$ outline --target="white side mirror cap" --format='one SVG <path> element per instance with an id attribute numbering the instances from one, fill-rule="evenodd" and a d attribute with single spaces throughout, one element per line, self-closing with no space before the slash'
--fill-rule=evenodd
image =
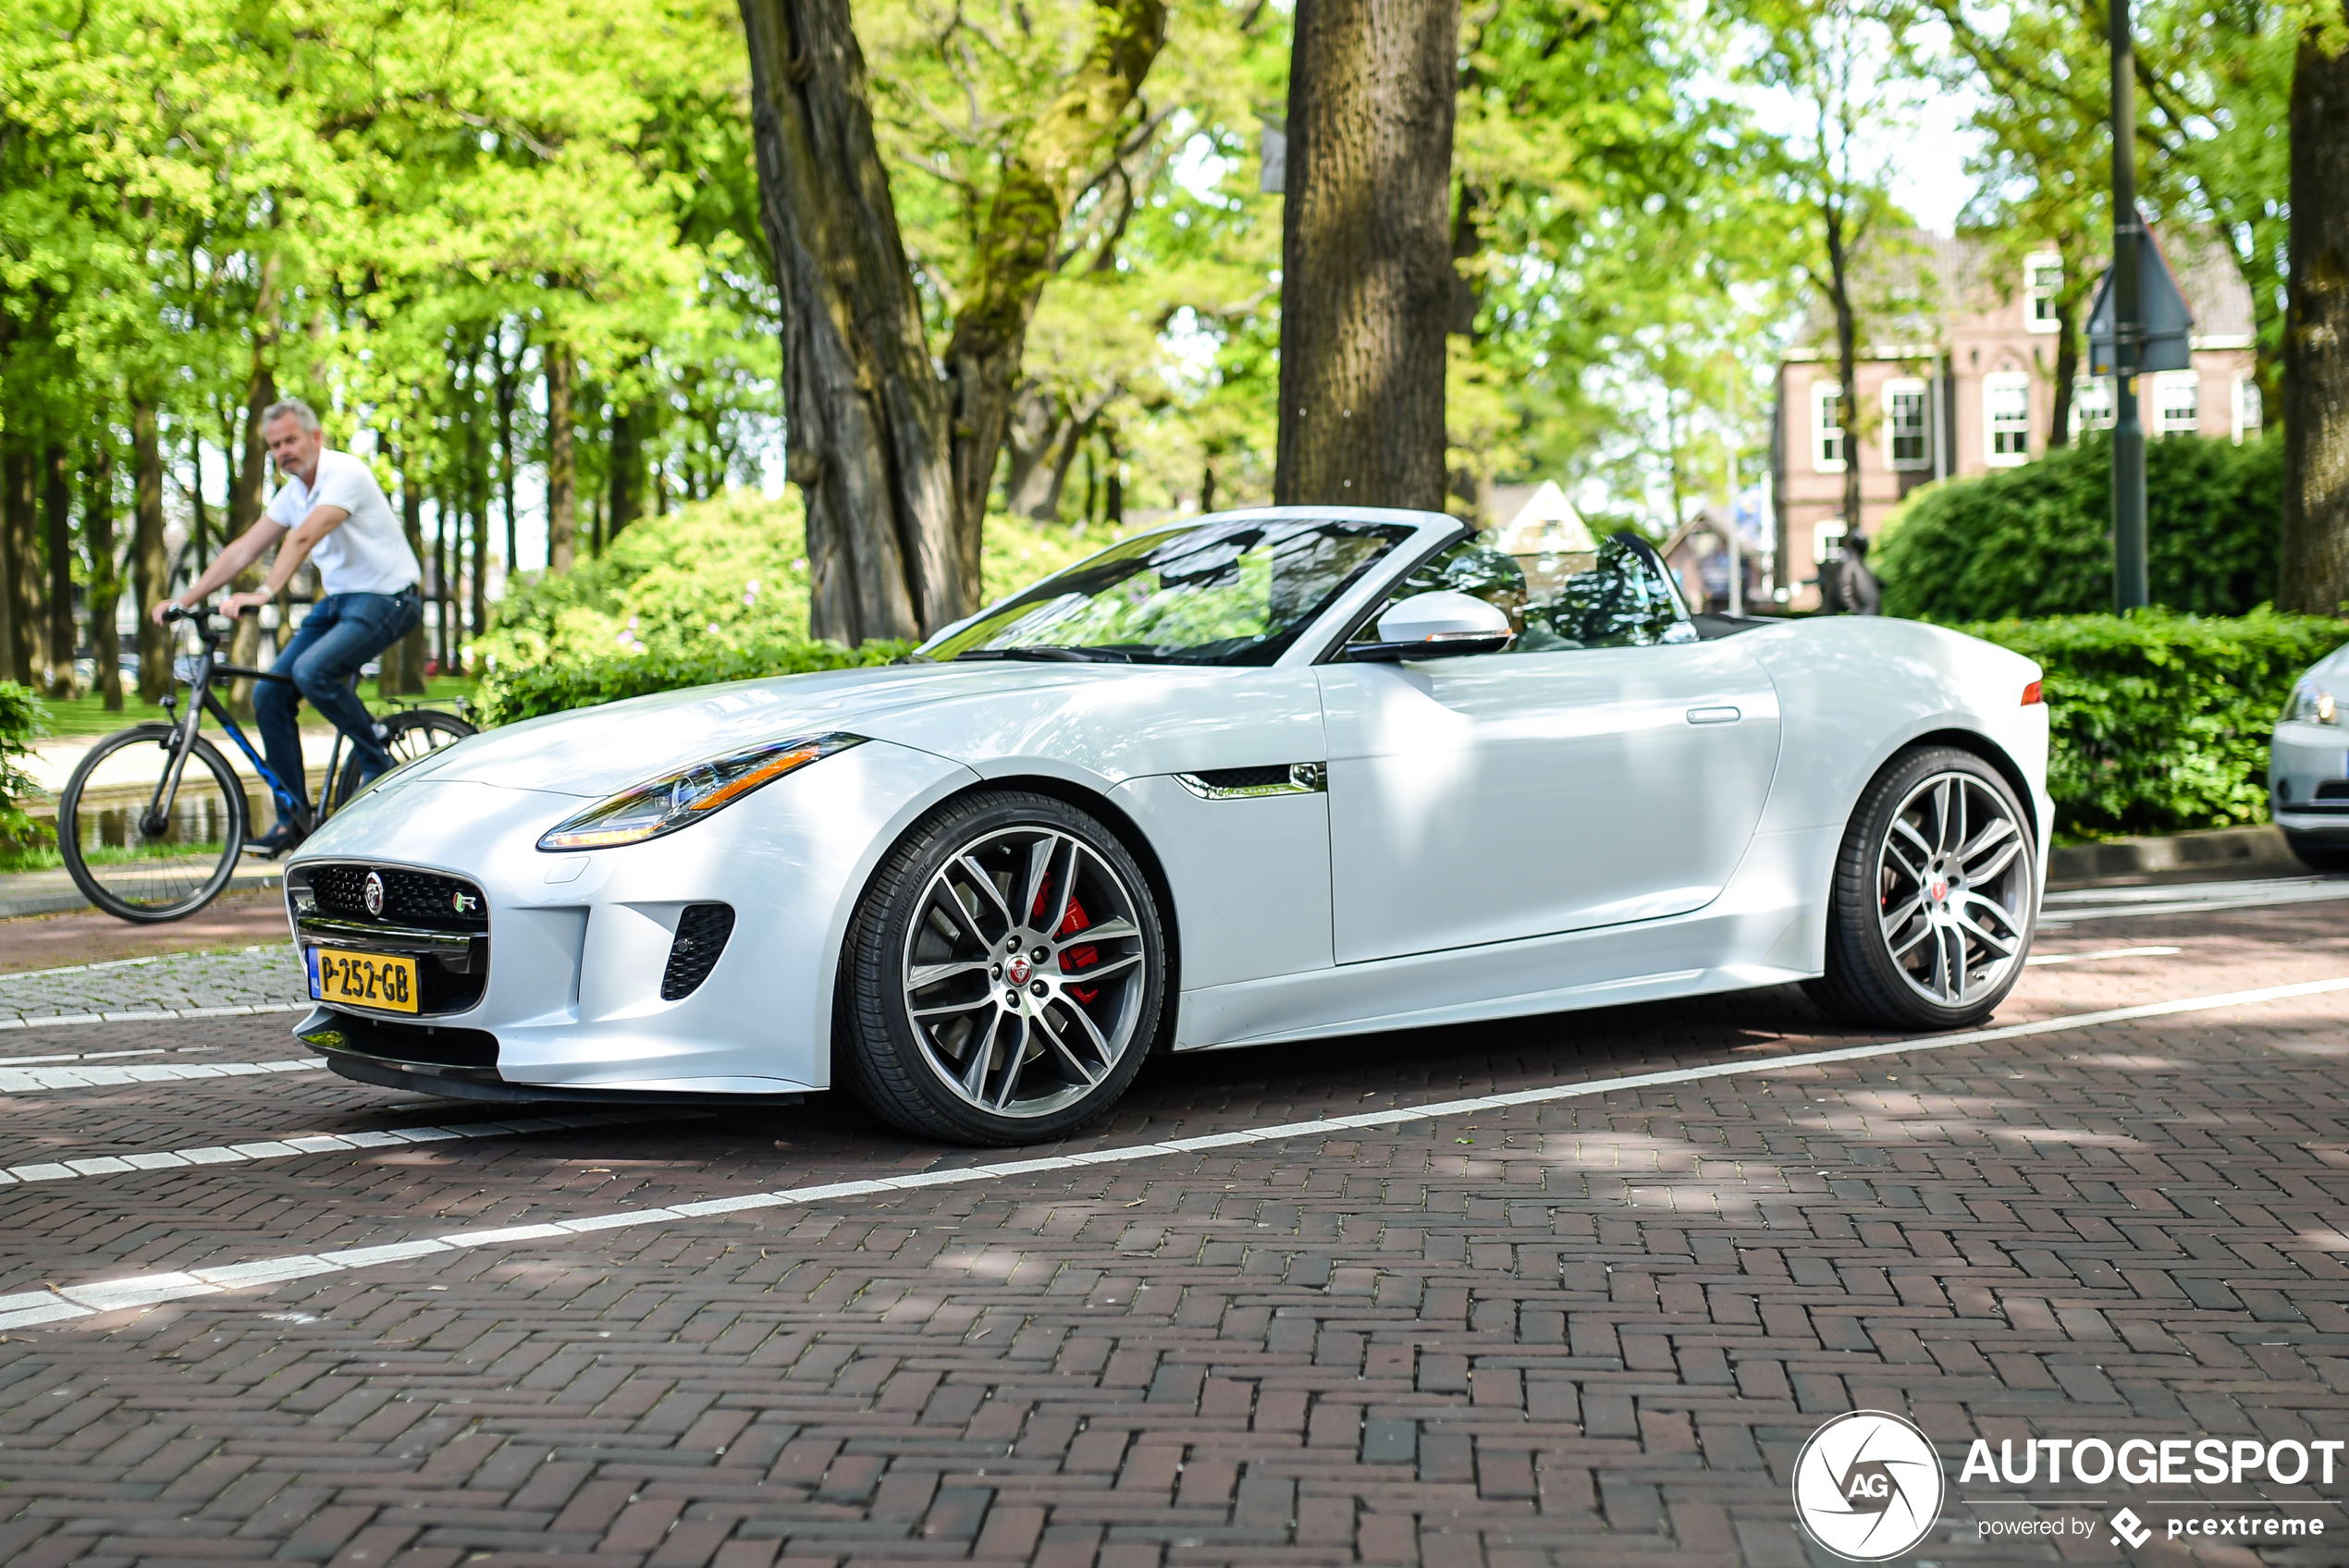
<path id="1" fill-rule="evenodd" d="M 1506 613 L 1485 600 L 1457 591 L 1437 589 L 1396 603 L 1384 613 L 1377 623 L 1377 635 L 1383 643 L 1401 643 L 1509 638 L 1513 630 Z"/>

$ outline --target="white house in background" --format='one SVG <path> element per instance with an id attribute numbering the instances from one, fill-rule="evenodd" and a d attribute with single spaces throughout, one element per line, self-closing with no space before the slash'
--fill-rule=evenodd
<path id="1" fill-rule="evenodd" d="M 1515 557 L 1537 557 L 1595 552 L 1598 544 L 1556 482 L 1545 480 L 1535 484 L 1494 485 L 1489 493 L 1490 512 L 1502 551 Z"/>

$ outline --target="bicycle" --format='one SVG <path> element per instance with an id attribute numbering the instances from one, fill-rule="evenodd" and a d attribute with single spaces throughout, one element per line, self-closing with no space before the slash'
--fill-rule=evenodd
<path id="1" fill-rule="evenodd" d="M 229 885 L 240 861 L 251 819 L 243 785 L 219 749 L 197 731 L 202 717 L 209 711 L 248 759 L 283 813 L 305 837 L 361 791 L 361 759 L 355 751 L 344 758 L 345 738 L 338 731 L 315 811 L 302 809 L 215 693 L 215 688 L 240 679 L 290 685 L 290 677 L 223 662 L 219 651 L 235 622 L 207 612 L 173 607 L 167 622 L 199 620 L 199 651 L 184 674 L 175 666 L 176 682 L 189 687 L 188 711 L 181 717 L 172 693 L 162 699 L 171 722 L 136 725 L 101 741 L 73 771 L 59 797 L 56 823 L 59 851 L 75 885 L 93 906 L 128 922 L 158 923 L 183 918 L 205 906 Z M 441 710 L 414 707 L 376 720 L 376 734 L 399 766 L 477 732 L 468 721 Z M 188 778 L 191 759 L 209 780 Z M 151 748 L 163 753 L 159 776 Z"/>

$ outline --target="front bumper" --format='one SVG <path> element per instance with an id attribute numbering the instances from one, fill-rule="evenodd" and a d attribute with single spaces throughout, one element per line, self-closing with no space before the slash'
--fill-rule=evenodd
<path id="1" fill-rule="evenodd" d="M 345 912 L 292 910 L 297 943 L 392 952 L 404 940 L 445 974 L 436 985 L 419 981 L 425 1005 L 417 1015 L 386 1014 L 329 1002 L 296 1034 L 338 1033 L 341 1044 L 316 1047 L 338 1072 L 391 1086 L 490 1097 L 778 1100 L 829 1086 L 832 980 L 846 923 L 877 860 L 916 816 L 976 777 L 967 768 L 908 748 L 874 741 L 829 757 L 683 831 L 636 845 L 555 855 L 536 850 L 537 837 L 582 806 L 579 796 L 429 777 L 379 786 L 333 819 L 289 864 L 289 888 L 330 865 L 357 866 L 477 889 L 482 904 L 462 951 L 406 906 L 363 933 L 320 924 Z M 414 1032 L 476 1033 L 488 1047 L 451 1061 Z M 717 958 L 689 949 L 724 927 Z"/>
<path id="2" fill-rule="evenodd" d="M 2278 824 L 2297 836 L 2349 839 L 2349 732 L 2339 726 L 2288 720 L 2278 724 L 2271 745 L 2269 771 L 2271 814 Z"/>
<path id="3" fill-rule="evenodd" d="M 510 1082 L 499 1072 L 498 1037 L 486 1030 L 399 1023 L 319 1006 L 293 1033 L 320 1054 L 331 1071 L 357 1082 L 452 1098 L 511 1102 L 658 1103 L 680 1105 L 740 1104 L 792 1105 L 805 1100 L 804 1093 L 788 1092 L 756 1095 L 605 1089 Z"/>

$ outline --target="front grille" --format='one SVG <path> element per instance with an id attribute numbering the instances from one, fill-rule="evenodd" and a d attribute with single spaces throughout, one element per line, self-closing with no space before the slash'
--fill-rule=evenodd
<path id="1" fill-rule="evenodd" d="M 2314 798 L 2318 800 L 2349 800 L 2349 780 L 2331 780 L 2318 783 L 2316 788 Z"/>
<path id="2" fill-rule="evenodd" d="M 299 867 L 289 877 L 296 887 L 305 880 L 314 894 L 319 913 L 337 918 L 445 931 L 477 932 L 488 929 L 487 909 L 479 887 L 470 881 L 433 873 L 358 864 L 328 864 Z M 380 876 L 385 886 L 381 914 L 370 914 L 364 898 L 366 880 L 371 872 Z"/>
<path id="3" fill-rule="evenodd" d="M 341 1049 L 396 1062 L 471 1069 L 495 1069 L 499 1044 L 490 1032 L 466 1028 L 441 1028 L 408 1024 L 337 1013 L 331 1020 L 300 1032 L 300 1038 L 322 1050 Z"/>
<path id="4" fill-rule="evenodd" d="M 736 916 L 732 907 L 719 902 L 687 906 L 681 916 L 660 988 L 661 999 L 674 1001 L 691 995 L 708 975 L 727 944 Z"/>

